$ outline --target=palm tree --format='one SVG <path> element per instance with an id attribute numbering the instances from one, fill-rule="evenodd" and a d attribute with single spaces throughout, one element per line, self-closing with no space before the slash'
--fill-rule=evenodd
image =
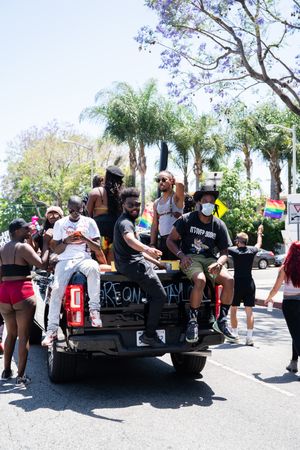
<path id="1" fill-rule="evenodd" d="M 141 182 L 141 189 L 142 211 L 145 205 L 145 174 L 147 169 L 145 148 L 157 142 L 161 139 L 166 137 L 169 133 L 168 119 L 163 115 L 170 110 L 170 106 L 157 94 L 157 83 L 152 79 L 146 83 L 142 89 L 135 90 L 127 83 L 122 82 L 116 83 L 114 89 L 100 91 L 96 96 L 96 102 L 101 103 L 99 105 L 85 109 L 81 114 L 81 119 L 86 118 L 98 121 L 104 121 L 105 125 L 105 134 L 115 139 L 119 143 L 126 143 L 129 147 L 129 158 L 131 177 L 131 184 L 135 186 L 135 174 L 137 169 L 139 173 Z"/>

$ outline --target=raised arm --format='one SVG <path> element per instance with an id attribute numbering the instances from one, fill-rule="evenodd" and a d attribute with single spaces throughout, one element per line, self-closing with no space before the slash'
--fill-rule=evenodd
<path id="1" fill-rule="evenodd" d="M 41 257 L 39 257 L 32 247 L 28 244 L 27 243 L 23 244 L 20 250 L 20 255 L 29 265 L 33 265 L 38 268 L 42 269 L 46 269 L 48 265 L 49 252 L 49 248 L 46 247 L 48 246 L 44 246 L 43 251 Z"/>
<path id="2" fill-rule="evenodd" d="M 260 249 L 262 245 L 262 243 L 263 229 L 264 229 L 262 224 L 260 225 L 259 226 L 257 232 L 257 241 L 255 245 L 256 248 Z"/>
<path id="3" fill-rule="evenodd" d="M 177 207 L 179 208 L 183 208 L 184 204 L 184 185 L 183 181 L 178 179 L 179 180 L 175 180 L 175 190 L 174 201 Z"/>

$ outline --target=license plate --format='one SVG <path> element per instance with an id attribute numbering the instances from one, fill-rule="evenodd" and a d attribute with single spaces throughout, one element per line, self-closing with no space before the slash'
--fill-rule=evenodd
<path id="1" fill-rule="evenodd" d="M 140 340 L 140 336 L 145 332 L 143 331 L 137 331 L 136 334 L 136 345 L 139 347 L 143 346 L 147 346 L 149 345 L 142 343 Z M 164 343 L 166 343 L 165 330 L 156 330 L 156 332 L 159 337 L 162 341 Z"/>

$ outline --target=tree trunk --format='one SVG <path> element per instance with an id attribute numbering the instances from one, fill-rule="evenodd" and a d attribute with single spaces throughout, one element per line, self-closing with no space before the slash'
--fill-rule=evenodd
<path id="1" fill-rule="evenodd" d="M 141 180 L 141 212 L 143 212 L 145 207 L 145 174 L 147 169 L 145 151 L 145 146 L 143 142 L 139 142 L 139 146 L 138 165 L 138 170 L 140 174 Z"/>
<path id="2" fill-rule="evenodd" d="M 134 142 L 130 141 L 128 142 L 129 148 L 129 159 L 130 171 L 130 175 L 129 186 L 135 187 L 136 185 L 136 171 L 137 167 L 136 152 L 136 147 Z"/>
<path id="3" fill-rule="evenodd" d="M 188 192 L 188 179 L 187 166 L 185 166 L 184 169 L 183 173 L 184 177 L 184 184 L 185 192 L 189 193 Z"/>
<path id="4" fill-rule="evenodd" d="M 202 176 L 202 160 L 200 156 L 195 155 L 195 157 L 193 169 L 195 176 L 195 189 L 196 191 L 199 190 L 200 177 Z"/>
<path id="5" fill-rule="evenodd" d="M 280 198 L 280 194 L 282 190 L 281 187 L 281 181 L 280 177 L 281 173 L 281 168 L 278 159 L 274 158 L 270 160 L 269 167 L 271 175 L 271 183 L 274 182 L 274 190 L 273 194 L 271 191 L 271 198 L 275 200 L 279 200 Z"/>
<path id="6" fill-rule="evenodd" d="M 243 147 L 243 152 L 245 157 L 244 160 L 244 164 L 246 171 L 247 180 L 250 182 L 251 180 L 251 171 L 253 164 L 252 158 L 251 157 L 251 153 L 249 148 L 247 144 L 246 143 Z"/>

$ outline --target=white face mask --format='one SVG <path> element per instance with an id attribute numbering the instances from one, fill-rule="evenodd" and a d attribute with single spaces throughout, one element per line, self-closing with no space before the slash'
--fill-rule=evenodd
<path id="1" fill-rule="evenodd" d="M 201 211 L 203 215 L 208 216 L 212 215 L 213 212 L 215 208 L 215 205 L 210 203 L 205 203 L 201 205 L 202 207 Z"/>

